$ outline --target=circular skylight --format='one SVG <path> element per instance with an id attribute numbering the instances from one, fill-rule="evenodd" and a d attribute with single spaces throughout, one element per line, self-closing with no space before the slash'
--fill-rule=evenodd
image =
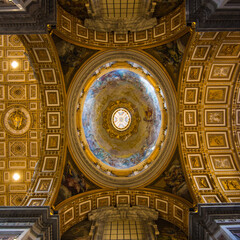
<path id="1" fill-rule="evenodd" d="M 131 116 L 128 110 L 124 108 L 117 108 L 112 115 L 112 124 L 116 130 L 122 131 L 126 130 L 129 126 L 131 122 Z"/>

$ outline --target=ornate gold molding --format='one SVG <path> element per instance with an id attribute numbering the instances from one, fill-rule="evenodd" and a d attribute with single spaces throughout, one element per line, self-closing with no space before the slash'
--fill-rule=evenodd
<path id="1" fill-rule="evenodd" d="M 175 195 L 161 191 L 157 191 L 144 188 L 139 189 L 127 190 L 125 189 L 115 190 L 104 189 L 91 191 L 77 195 L 68 199 L 56 206 L 55 210 L 57 210 L 60 216 L 60 225 L 61 235 L 74 225 L 82 221 L 87 217 L 88 213 L 95 209 L 103 207 L 112 206 L 116 206 L 120 203 L 128 204 L 132 206 L 143 206 L 148 207 L 152 209 L 156 209 L 159 213 L 160 218 L 168 221 L 179 227 L 182 231 L 188 234 L 188 216 L 189 210 L 192 206 L 192 204 L 185 200 Z"/>
<path id="2" fill-rule="evenodd" d="M 188 47 L 189 50 L 182 65 L 183 67 L 179 80 L 181 84 L 179 91 L 179 103 L 180 135 L 180 144 L 182 151 L 182 164 L 186 173 L 189 185 L 194 193 L 197 202 L 209 203 L 220 202 L 232 202 L 240 200 L 240 183 L 239 166 L 237 152 L 234 147 L 235 142 L 238 146 L 237 134 L 230 129 L 237 129 L 236 122 L 238 118 L 235 114 L 235 109 L 231 110 L 232 104 L 236 102 L 239 95 L 237 85 L 233 97 L 233 86 L 238 82 L 239 60 L 240 54 L 239 33 L 231 32 L 211 32 L 197 33 L 193 32 L 193 36 Z"/>
<path id="3" fill-rule="evenodd" d="M 73 44 L 89 48 L 101 49 L 110 48 L 147 48 L 166 43 L 178 38 L 190 30 L 186 25 L 185 16 L 185 7 L 184 2 L 182 5 L 166 16 L 162 17 L 158 22 L 157 26 L 153 28 L 146 30 L 136 32 L 132 32 L 121 34 L 113 32 L 102 32 L 90 30 L 83 26 L 83 22 L 79 19 L 68 13 L 64 10 L 58 5 L 57 24 L 57 29 L 53 32 L 66 41 L 73 43 Z"/>
<path id="4" fill-rule="evenodd" d="M 66 152 L 65 135 L 66 128 L 65 127 L 65 87 L 61 67 L 56 49 L 50 35 L 46 34 L 42 35 L 27 35 L 21 36 L 21 40 L 26 48 L 29 59 L 34 69 L 34 73 L 41 87 L 41 94 L 43 113 L 43 117 L 44 121 L 42 123 L 44 127 L 43 137 L 43 141 L 41 149 L 41 156 L 35 168 L 30 187 L 23 203 L 25 205 L 32 206 L 51 205 L 57 196 L 58 191 L 57 191 L 60 186 L 62 173 L 64 169 L 65 157 Z"/>

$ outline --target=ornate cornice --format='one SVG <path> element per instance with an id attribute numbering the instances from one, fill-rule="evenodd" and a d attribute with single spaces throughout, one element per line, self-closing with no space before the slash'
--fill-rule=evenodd
<path id="1" fill-rule="evenodd" d="M 48 24 L 52 25 L 56 25 L 56 0 L 31 0 L 24 3 L 21 0 L 20 4 L 11 6 L 4 10 L 0 11 L 0 34 L 36 34 L 47 33 L 47 26 Z"/>

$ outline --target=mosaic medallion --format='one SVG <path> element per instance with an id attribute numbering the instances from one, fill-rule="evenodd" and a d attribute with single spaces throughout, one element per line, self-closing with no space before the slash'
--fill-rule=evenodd
<path id="1" fill-rule="evenodd" d="M 9 109 L 8 109 L 3 118 L 3 123 L 5 127 L 10 133 L 15 135 L 19 135 L 23 134 L 27 132 L 30 126 L 31 122 L 31 118 L 29 113 L 28 110 L 21 106 L 15 106 Z"/>

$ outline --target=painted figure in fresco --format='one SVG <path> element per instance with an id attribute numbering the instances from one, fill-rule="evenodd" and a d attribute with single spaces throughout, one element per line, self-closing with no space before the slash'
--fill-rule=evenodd
<path id="1" fill-rule="evenodd" d="M 68 163 L 67 163 L 65 168 L 59 193 L 61 200 L 63 200 L 80 193 L 87 191 L 89 187 L 84 177 L 81 172 L 77 173 L 77 171 Z"/>
<path id="2" fill-rule="evenodd" d="M 148 107 L 147 110 L 146 112 L 145 110 L 145 116 L 143 120 L 149 122 L 151 122 L 153 119 L 153 110 L 152 109 Z"/>
<path id="3" fill-rule="evenodd" d="M 87 189 L 86 181 L 85 180 L 83 176 L 84 175 L 76 175 L 71 171 L 73 170 L 69 168 L 69 169 L 65 177 L 65 182 L 62 184 L 64 185 L 71 191 L 73 195 L 77 194 L 81 192 L 85 192 Z"/>
<path id="4" fill-rule="evenodd" d="M 152 187 L 155 188 L 168 192 L 175 194 L 181 197 L 186 199 L 191 202 L 192 200 L 190 195 L 188 189 L 184 176 L 181 166 L 179 158 L 180 158 L 178 154 L 177 154 L 173 161 L 171 163 L 169 168 L 164 171 L 160 178 L 156 181 Z"/>
<path id="5" fill-rule="evenodd" d="M 173 66 L 175 72 L 179 71 L 178 70 L 178 66 L 181 62 L 185 47 L 183 45 L 180 40 L 172 42 L 171 42 L 165 45 L 159 46 L 161 47 L 156 47 L 155 49 L 161 58 L 162 58 L 164 66 L 169 65 Z"/>
<path id="6" fill-rule="evenodd" d="M 179 195 L 185 192 L 187 189 L 186 183 L 184 178 L 182 170 L 180 165 L 173 165 L 169 170 L 165 172 L 164 182 L 165 180 L 167 187 L 167 189 L 174 194 Z"/>

